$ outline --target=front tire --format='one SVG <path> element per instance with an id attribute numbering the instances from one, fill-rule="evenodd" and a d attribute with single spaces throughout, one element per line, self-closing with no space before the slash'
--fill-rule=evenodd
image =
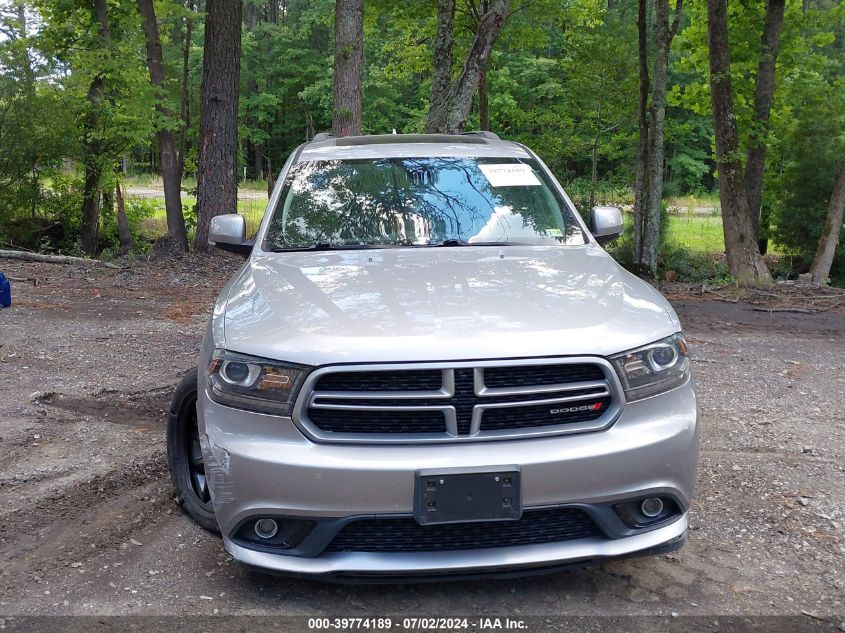
<path id="1" fill-rule="evenodd" d="M 194 521 L 206 530 L 219 534 L 219 528 L 214 513 L 200 445 L 196 410 L 198 375 L 197 367 L 187 373 L 177 387 L 171 402 L 167 428 L 167 447 L 169 467 L 177 505 Z"/>

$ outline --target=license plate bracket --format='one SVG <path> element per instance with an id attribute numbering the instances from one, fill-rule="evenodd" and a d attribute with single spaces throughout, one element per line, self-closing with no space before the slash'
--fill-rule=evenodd
<path id="1" fill-rule="evenodd" d="M 422 525 L 441 523 L 518 520 L 522 513 L 520 470 L 516 465 L 485 468 L 464 468 L 417 471 L 415 479 L 415 519 Z"/>

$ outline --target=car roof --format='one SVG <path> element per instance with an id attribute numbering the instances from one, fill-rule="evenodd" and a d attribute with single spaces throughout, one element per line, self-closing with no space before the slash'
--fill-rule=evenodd
<path id="1" fill-rule="evenodd" d="M 510 141 L 504 141 L 488 131 L 460 134 L 390 134 L 338 137 L 322 134 L 316 136 L 314 141 L 308 143 L 303 146 L 298 157 L 298 162 L 317 160 L 363 159 L 418 157 L 482 157 L 531 158 L 529 151 L 521 145 Z"/>

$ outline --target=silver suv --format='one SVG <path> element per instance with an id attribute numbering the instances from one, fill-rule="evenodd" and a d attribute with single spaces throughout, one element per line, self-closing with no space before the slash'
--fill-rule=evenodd
<path id="1" fill-rule="evenodd" d="M 697 410 L 686 343 L 673 307 L 651 286 L 625 271 L 599 246 L 623 231 L 619 209 L 595 207 L 589 230 L 558 181 L 532 150 L 486 132 L 460 135 L 391 135 L 336 138 L 324 135 L 298 148 L 285 164 L 254 240 L 247 241 L 244 218 L 234 214 L 213 219 L 209 240 L 218 247 L 247 254 L 246 263 L 221 291 L 201 353 L 198 373 L 187 376 L 173 398 L 168 445 L 177 499 L 199 524 L 221 532 L 226 549 L 241 563 L 286 573 L 338 578 L 383 575 L 426 577 L 545 569 L 678 549 L 685 538 L 697 459 Z"/>

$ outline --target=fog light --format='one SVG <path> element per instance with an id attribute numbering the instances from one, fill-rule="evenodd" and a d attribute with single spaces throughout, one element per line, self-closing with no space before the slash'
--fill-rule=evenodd
<path id="1" fill-rule="evenodd" d="M 310 533 L 317 524 L 314 520 L 280 516 L 260 516 L 244 519 L 232 533 L 231 537 L 234 542 L 241 546 L 265 551 L 269 549 L 288 550 L 297 548 Z"/>
<path id="2" fill-rule="evenodd" d="M 276 521 L 272 519 L 264 519 L 261 519 L 256 522 L 254 529 L 257 536 L 263 539 L 271 539 L 278 533 L 278 526 Z"/>
<path id="3" fill-rule="evenodd" d="M 652 518 L 660 515 L 663 510 L 664 505 L 661 499 L 657 497 L 648 498 L 643 501 L 640 508 L 643 515 L 649 518 Z"/>

